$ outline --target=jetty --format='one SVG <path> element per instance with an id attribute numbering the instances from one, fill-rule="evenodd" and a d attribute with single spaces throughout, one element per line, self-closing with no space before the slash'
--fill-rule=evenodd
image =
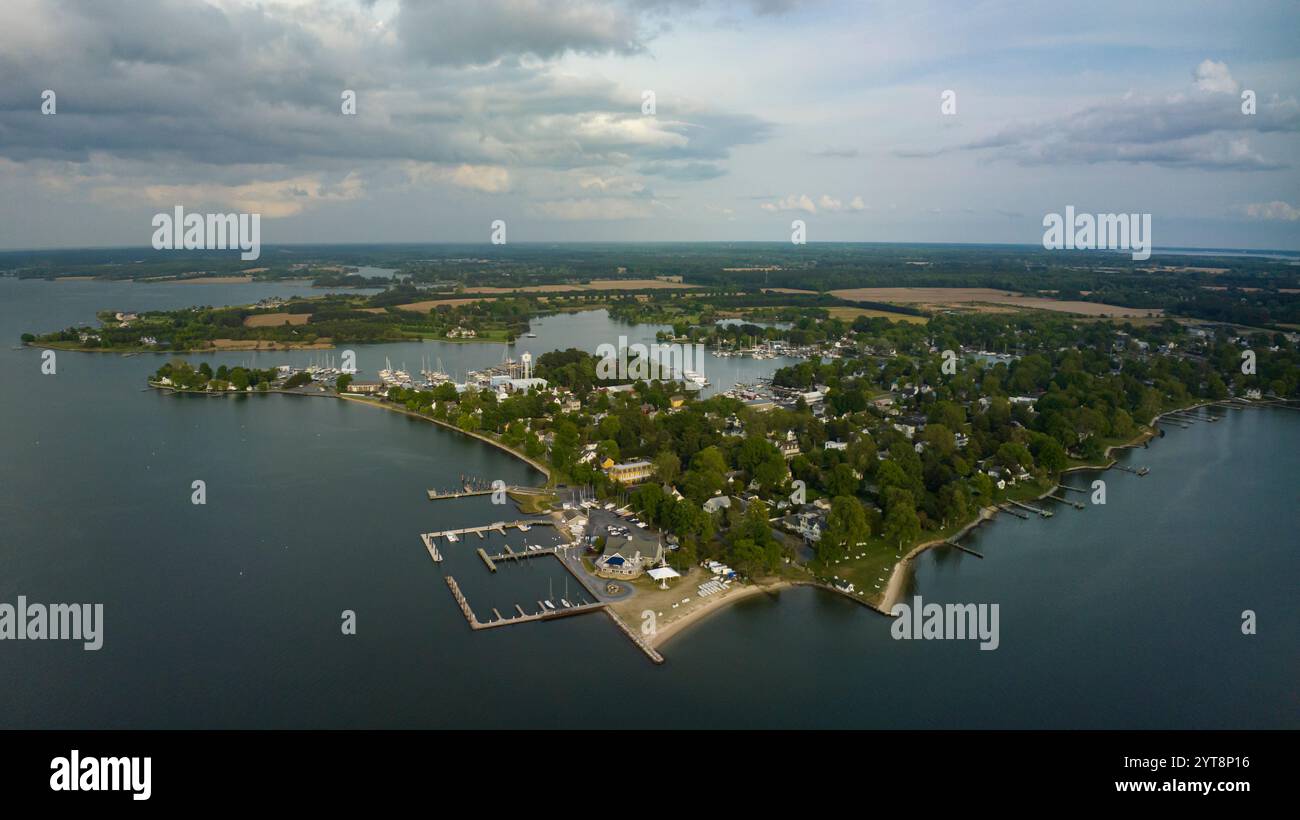
<path id="1" fill-rule="evenodd" d="M 622 632 L 656 664 L 662 664 L 664 660 L 663 656 L 652 647 L 635 631 L 628 626 L 612 609 L 606 608 L 606 612 Z"/>
<path id="2" fill-rule="evenodd" d="M 549 601 L 537 601 L 537 611 L 529 614 L 520 603 L 513 604 L 513 614 L 506 616 L 497 608 L 491 609 L 493 619 L 485 622 L 479 620 L 454 578 L 450 575 L 444 576 L 447 585 L 472 630 L 480 630 L 573 616 L 604 609 L 619 628 L 657 665 L 665 660 L 645 639 L 614 614 L 580 572 L 575 571 L 561 555 L 573 544 L 562 544 L 555 547 L 513 550 L 507 545 L 501 553 L 490 555 L 481 547 L 475 550 L 490 572 L 496 573 L 499 562 L 521 561 L 536 557 L 547 556 L 555 558 L 577 583 L 581 591 L 591 602 L 577 603 L 561 598 L 558 606 Z M 500 522 L 483 527 L 427 534 L 422 537 L 429 549 L 433 550 L 433 538 L 448 532 L 463 533 L 482 531 L 504 531 L 507 527 L 523 525 L 527 527 L 555 523 L 548 520 L 535 519 L 508 523 Z"/>
<path id="3" fill-rule="evenodd" d="M 1117 464 L 1113 465 L 1115 469 L 1125 471 L 1140 476 L 1144 476 L 1149 473 L 1149 469 L 1144 466 L 1135 468 L 1125 465 Z"/>
<path id="4" fill-rule="evenodd" d="M 601 601 L 564 608 L 547 609 L 543 606 L 539 612 L 527 614 L 519 604 L 514 604 L 515 610 L 520 614 L 509 617 L 504 617 L 496 607 L 491 610 L 495 616 L 494 620 L 483 622 L 478 619 L 453 576 L 447 575 L 446 581 L 454 598 L 460 607 L 471 629 L 478 630 L 553 619 L 582 614 L 606 608 L 606 603 Z"/>
<path id="5" fill-rule="evenodd" d="M 458 490 L 446 490 L 442 491 L 434 489 L 425 490 L 430 501 L 464 498 L 468 497 L 490 495 L 499 492 L 519 494 L 540 495 L 548 491 L 544 488 L 514 485 L 504 485 L 498 488 L 468 485 Z"/>
<path id="6" fill-rule="evenodd" d="M 1049 494 L 1047 497 L 1060 503 L 1072 506 L 1077 510 L 1081 510 L 1085 509 L 1085 505 L 1081 503 L 1069 499 L 1061 495 Z"/>
<path id="7" fill-rule="evenodd" d="M 488 532 L 494 532 L 504 535 L 507 528 L 515 528 L 525 532 L 533 526 L 555 526 L 555 522 L 548 518 L 543 519 L 523 519 L 510 522 L 499 521 L 486 525 L 426 533 L 421 535 L 422 540 L 426 537 L 430 539 L 441 537 L 448 538 L 449 541 L 456 541 L 449 536 L 459 536 L 471 534 L 475 534 L 482 538 Z"/>
<path id="8" fill-rule="evenodd" d="M 1028 520 L 1029 516 L 1021 511 L 1017 510 L 1006 503 L 1001 503 L 997 505 L 997 509 L 1005 513 L 1010 514 L 1023 520 Z"/>
<path id="9" fill-rule="evenodd" d="M 443 562 L 443 557 L 433 540 L 428 534 L 422 534 L 421 539 L 430 556 L 437 564 Z"/>
<path id="10" fill-rule="evenodd" d="M 507 545 L 506 552 L 493 555 L 484 555 L 485 559 L 494 563 L 502 562 L 511 560 L 518 561 L 540 556 L 550 555 L 558 557 L 559 552 L 558 548 L 525 549 L 519 552 L 512 551 Z"/>
<path id="11" fill-rule="evenodd" d="M 1052 517 L 1053 513 L 1051 511 L 1033 506 L 1019 501 L 1010 500 L 1009 503 L 1021 508 L 1029 512 L 1038 514 L 1041 518 L 1047 518 Z"/>
<path id="12" fill-rule="evenodd" d="M 984 557 L 981 553 L 963 545 L 952 539 L 946 539 L 944 543 L 952 547 L 981 559 Z"/>

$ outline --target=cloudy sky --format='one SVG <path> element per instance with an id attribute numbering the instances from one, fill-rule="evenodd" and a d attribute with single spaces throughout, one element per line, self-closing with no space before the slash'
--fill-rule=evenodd
<path id="1" fill-rule="evenodd" d="M 420 241 L 487 242 L 492 220 L 506 219 L 510 241 L 723 240 L 788 241 L 792 218 L 806 221 L 809 241 L 1040 242 L 1045 212 L 1151 212 L 1156 246 L 1300 248 L 1300 11 L 1294 2 L 898 2 L 811 0 L 264 0 L 4 0 L 0 19 L 0 248 L 148 245 L 152 215 L 180 204 L 189 210 L 261 212 L 263 242 Z M 342 113 L 344 90 L 356 92 L 356 115 Z M 55 114 L 40 111 L 45 90 L 54 90 Z M 1242 113 L 1245 91 L 1254 92 L 1255 114 Z M 946 90 L 954 92 L 955 114 L 941 110 Z M 654 114 L 643 113 L 646 91 L 654 92 Z"/>

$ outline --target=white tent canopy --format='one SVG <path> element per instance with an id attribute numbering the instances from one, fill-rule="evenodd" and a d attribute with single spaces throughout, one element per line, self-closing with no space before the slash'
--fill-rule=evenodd
<path id="1" fill-rule="evenodd" d="M 658 567 L 648 570 L 647 574 L 653 579 L 657 581 L 680 577 L 678 572 L 669 567 Z"/>

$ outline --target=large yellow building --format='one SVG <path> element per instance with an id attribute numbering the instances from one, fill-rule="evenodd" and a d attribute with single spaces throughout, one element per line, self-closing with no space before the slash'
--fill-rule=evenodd
<path id="1" fill-rule="evenodd" d="M 606 469 L 606 473 L 609 478 L 624 484 L 635 484 L 654 476 L 654 464 L 649 461 L 641 460 L 617 464 L 613 464 Z"/>

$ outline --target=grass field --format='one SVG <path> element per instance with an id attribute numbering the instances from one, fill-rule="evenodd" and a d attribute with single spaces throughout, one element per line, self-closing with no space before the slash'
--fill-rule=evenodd
<path id="1" fill-rule="evenodd" d="M 259 314 L 246 317 L 243 323 L 245 327 L 272 327 L 286 325 L 306 325 L 312 314 L 279 312 L 280 313 Z"/>
<path id="2" fill-rule="evenodd" d="M 969 308 L 980 305 L 1009 306 L 1024 309 L 1037 309 L 1099 317 L 1145 317 L 1149 315 L 1161 316 L 1163 312 L 1158 309 L 1130 308 L 1100 303 L 1034 297 L 990 288 L 894 287 L 858 288 L 830 291 L 831 295 L 849 301 L 862 301 L 920 305 L 939 308 Z"/>
<path id="3" fill-rule="evenodd" d="M 869 308 L 863 308 L 836 306 L 827 309 L 832 318 L 848 321 L 852 321 L 860 316 L 865 316 L 873 318 L 885 318 L 894 321 L 900 321 L 914 323 L 926 323 L 929 318 L 922 316 L 916 316 Z"/>

